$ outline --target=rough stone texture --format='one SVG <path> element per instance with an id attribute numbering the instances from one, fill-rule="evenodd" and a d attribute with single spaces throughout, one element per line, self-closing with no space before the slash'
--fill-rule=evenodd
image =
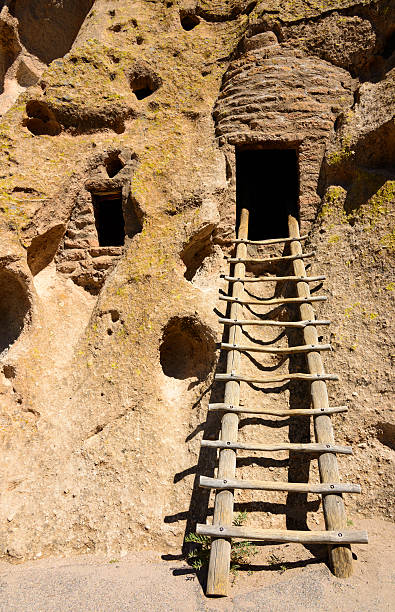
<path id="1" fill-rule="evenodd" d="M 267 32 L 245 40 L 246 53 L 230 65 L 224 76 L 222 87 L 214 112 L 216 131 L 220 144 L 231 145 L 228 157 L 229 165 L 234 167 L 234 147 L 261 143 L 265 146 L 297 147 L 299 152 L 300 192 L 300 206 L 303 232 L 306 228 L 304 224 L 313 220 L 319 199 L 316 190 L 326 143 L 333 132 L 334 121 L 343 109 L 351 107 L 352 101 L 352 82 L 349 74 L 343 70 L 334 68 L 331 64 L 312 58 L 305 57 L 277 44 L 275 34 Z"/>
<path id="2" fill-rule="evenodd" d="M 223 2 L 223 0 L 197 0 L 195 9 L 196 13 L 208 21 L 213 22 L 218 22 L 227 21 L 235 18 L 242 14 L 249 14 L 257 4 L 256 0 L 228 0 L 227 2 Z"/>
<path id="3" fill-rule="evenodd" d="M 37 0 L 27 3 L 22 0 L 9 0 L 1 3 L 0 24 L 0 48 L 2 52 L 0 62 L 0 115 L 8 110 L 15 101 L 20 93 L 37 82 L 46 66 L 54 59 L 62 56 L 69 51 L 75 39 L 86 16 L 95 0 L 74 0 L 63 3 L 56 0 L 49 0 L 43 1 Z M 43 33 L 43 24 L 46 25 Z"/>
<path id="4" fill-rule="evenodd" d="M 62 56 L 69 51 L 87 15 L 94 4 L 94 0 L 70 0 L 66 2 L 59 2 L 55 0 L 33 0 L 27 3 L 22 0 L 15 0 L 10 3 L 10 13 L 18 20 L 21 42 L 27 50 L 46 64 L 58 57 Z M 43 21 L 46 25 L 44 36 L 42 29 Z"/>
<path id="5" fill-rule="evenodd" d="M 394 184 L 393 61 L 389 23 L 392 9 L 388 2 L 357 3 L 353 0 L 330 0 L 323 10 L 321 2 L 224 2 L 126 2 L 62 3 L 39 0 L 33 3 L 3 2 L 0 33 L 3 85 L 0 132 L 1 282 L 0 309 L 12 313 L 12 335 L 5 335 L 0 374 L 3 503 L 0 512 L 0 549 L 5 558 L 16 561 L 52 553 L 105 552 L 151 548 L 180 550 L 185 530 L 193 530 L 195 518 L 205 521 L 207 496 L 195 486 L 195 472 L 212 475 L 213 455 L 199 450 L 200 436 L 217 434 L 218 419 L 205 424 L 208 400 L 221 397 L 221 388 L 210 386 L 216 363 L 215 343 L 222 332 L 217 323 L 218 289 L 226 289 L 218 274 L 224 272 L 236 215 L 234 145 L 293 146 L 299 151 L 301 187 L 301 219 L 318 251 L 312 272 L 326 273 L 329 302 L 317 311 L 331 318 L 335 351 L 326 360 L 328 370 L 342 374 L 341 385 L 331 387 L 332 403 L 349 402 L 350 414 L 334 418 L 337 440 L 355 445 L 355 460 L 341 458 L 343 480 L 362 482 L 364 495 L 346 500 L 355 526 L 359 515 L 393 517 L 391 502 L 394 415 L 390 401 L 391 318 Z M 247 494 L 238 498 L 239 509 L 247 509 L 252 523 L 276 527 L 294 521 L 313 527 L 322 516 L 317 498 L 296 502 L 279 495 L 254 506 Z M 120 193 L 125 224 L 125 246 L 99 247 L 92 196 Z M 268 466 L 274 478 L 285 477 L 288 459 L 239 458 L 245 474 L 265 478 Z M 291 479 L 307 477 L 310 464 L 292 461 Z M 35 35 L 42 15 L 49 18 L 45 42 Z M 267 442 L 287 434 L 268 421 Z M 311 435 L 305 423 L 287 433 L 293 439 Z M 59 22 L 63 31 L 58 57 L 52 45 L 59 37 Z M 242 427 L 247 437 L 257 425 L 247 420 Z M 295 401 L 304 392 L 294 388 Z"/>
<path id="6" fill-rule="evenodd" d="M 376 37 L 372 23 L 367 19 L 363 19 L 357 16 L 346 16 L 335 12 L 326 17 L 321 19 L 317 22 L 304 22 L 286 26 L 280 30 L 282 39 L 296 48 L 302 49 L 305 54 L 312 55 L 317 55 L 321 58 L 335 65 L 354 72 L 367 70 L 368 58 L 373 54 L 376 43 Z"/>

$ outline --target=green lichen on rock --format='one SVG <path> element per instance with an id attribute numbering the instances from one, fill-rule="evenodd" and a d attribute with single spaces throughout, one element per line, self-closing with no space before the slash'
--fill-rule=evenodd
<path id="1" fill-rule="evenodd" d="M 220 272 L 231 247 L 224 240 L 232 236 L 235 213 L 234 147 L 263 142 L 300 143 L 300 216 L 307 232 L 316 209 L 319 171 L 324 182 L 328 165 L 321 166 L 323 151 L 332 138 L 328 187 L 311 240 L 322 241 L 316 255 L 335 297 L 324 306 L 345 315 L 330 318 L 344 326 L 344 341 L 335 326 L 334 334 L 344 350 L 333 352 L 334 366 L 345 372 L 345 395 L 360 373 L 354 362 L 368 347 L 375 359 L 382 347 L 382 304 L 366 281 L 355 287 L 350 279 L 387 263 L 393 237 L 390 233 L 390 192 L 381 169 L 359 169 L 352 149 L 358 138 L 359 121 L 346 112 L 353 103 L 354 79 L 342 68 L 295 37 L 290 44 L 285 28 L 314 28 L 333 11 L 347 9 L 336 18 L 344 25 L 329 32 L 341 56 L 341 35 L 351 30 L 355 12 L 366 10 L 354 0 L 257 0 L 203 0 L 192 3 L 200 22 L 192 31 L 183 30 L 179 12 L 186 3 L 145 0 L 112 3 L 97 0 L 68 54 L 50 63 L 37 86 L 29 87 L 3 119 L 0 126 L 2 229 L 19 243 L 20 261 L 34 290 L 34 303 L 44 313 L 20 345 L 12 400 L 19 411 L 29 406 L 40 414 L 39 443 L 35 448 L 31 439 L 11 442 L 6 478 L 12 482 L 21 457 L 26 457 L 26 476 L 21 489 L 9 490 L 10 500 L 20 508 L 5 540 L 4 552 L 12 548 L 12 538 L 20 538 L 20 558 L 53 552 L 84 551 L 86 546 L 115 553 L 148 545 L 164 549 L 180 545 L 184 528 L 182 520 L 169 527 L 162 519 L 189 506 L 194 477 L 187 469 L 199 454 L 198 440 L 190 435 L 204 420 L 211 380 L 177 379 L 167 375 L 160 363 L 164 329 L 172 317 L 201 319 L 213 337 L 222 332 L 215 327 Z M 92 242 L 70 249 L 78 259 L 97 250 L 90 185 L 100 183 L 123 190 L 123 206 L 136 206 L 140 232 L 129 234 L 98 295 L 90 295 L 57 265 L 66 251 L 65 242 L 53 245 L 56 259 L 32 278 L 25 255 L 31 246 L 30 226 L 44 242 L 54 220 L 80 240 L 69 218 L 83 225 L 88 217 L 93 227 Z M 230 64 L 250 61 L 243 52 L 244 38 L 273 29 L 270 47 L 248 53 L 253 59 L 267 54 L 261 70 L 256 59 L 257 93 L 245 73 L 247 90 L 268 99 L 264 116 L 270 118 L 271 108 L 283 118 L 278 131 L 260 130 L 248 120 L 261 115 L 253 110 L 242 126 L 251 142 L 240 142 L 231 112 L 228 117 L 235 141 L 219 136 L 213 108 L 226 87 L 222 78 Z M 62 130 L 55 135 L 32 133 L 27 126 L 26 104 L 39 100 L 55 113 Z M 141 61 L 161 79 L 161 86 L 141 99 L 135 95 L 130 72 Z M 335 91 L 327 113 L 320 120 L 314 105 L 310 114 L 303 100 L 311 87 L 318 101 L 327 99 L 326 70 Z M 187 277 L 183 249 L 189 245 L 205 251 L 195 278 Z M 116 151 L 126 164 L 121 179 L 111 178 L 105 158 Z M 378 405 L 381 381 L 365 388 L 364 400 Z M 380 283 L 381 299 L 388 303 L 393 287 L 387 276 Z M 236 89 L 230 101 L 243 121 L 244 106 Z M 301 122 L 297 132 L 287 106 L 296 103 Z M 184 360 L 185 344 L 182 338 L 169 357 Z M 339 112 L 344 113 L 341 140 L 332 129 Z M 302 83 L 293 65 L 300 66 L 307 79 Z M 271 77 L 276 95 L 267 92 Z M 173 474 L 188 473 L 177 483 Z M 273 78 L 266 65 L 272 57 Z M 316 150 L 317 158 L 309 157 L 308 148 Z M 375 227 L 375 231 L 364 235 L 363 228 Z M 282 86 L 287 90 L 287 100 L 282 100 Z M 22 406 L 14 401 L 21 391 Z M 169 421 L 175 425 L 162 435 Z M 372 410 L 365 412 L 367 427 Z M 348 430 L 340 429 L 340 437 L 345 438 Z M 366 339 L 365 330 L 377 332 Z M 168 458 L 159 465 L 157 455 Z M 376 85 L 365 81 L 365 90 Z M 80 487 L 72 497 L 67 491 Z M 20 505 L 21 490 L 26 504 Z"/>
<path id="2" fill-rule="evenodd" d="M 380 243 L 388 252 L 395 253 L 395 229 L 392 230 L 392 231 L 388 233 L 381 237 L 380 242 Z"/>
<path id="3" fill-rule="evenodd" d="M 395 201 L 395 181 L 391 180 L 387 180 L 373 196 L 368 199 L 366 203 L 361 206 L 351 214 L 348 216 L 354 221 L 358 221 L 365 224 L 366 229 L 373 228 L 384 218 L 393 213 L 393 209 Z"/>
<path id="4" fill-rule="evenodd" d="M 355 152 L 351 148 L 352 141 L 351 136 L 344 136 L 341 140 L 341 148 L 332 152 L 328 154 L 327 159 L 329 165 L 332 166 L 337 165 L 353 157 Z"/>
<path id="5" fill-rule="evenodd" d="M 333 185 L 328 188 L 322 201 L 321 209 L 318 216 L 321 220 L 331 218 L 332 222 L 336 217 L 341 221 L 345 221 L 344 203 L 348 192 L 342 187 L 338 185 Z"/>
<path id="6" fill-rule="evenodd" d="M 339 242 L 341 238 L 340 237 L 340 236 L 336 234 L 332 234 L 328 239 L 328 244 L 335 244 Z"/>
<path id="7" fill-rule="evenodd" d="M 393 214 L 393 210 L 395 199 L 395 181 L 388 180 L 371 197 L 350 212 L 346 213 L 346 203 L 351 194 L 342 187 L 333 185 L 328 188 L 323 199 L 321 208 L 318 218 L 329 223 L 331 228 L 338 223 L 360 224 L 364 227 L 365 231 L 369 231 L 384 221 L 388 230 L 388 223 L 390 226 L 390 231 L 387 231 L 380 239 L 380 244 L 385 248 L 392 252 L 394 246 L 393 239 L 393 231 L 392 227 L 394 222 Z M 359 187 L 366 192 L 367 184 L 363 179 L 366 173 L 362 173 L 351 186 L 354 192 L 358 192 Z M 335 235 L 328 238 L 329 243 L 337 242 L 339 238 Z"/>

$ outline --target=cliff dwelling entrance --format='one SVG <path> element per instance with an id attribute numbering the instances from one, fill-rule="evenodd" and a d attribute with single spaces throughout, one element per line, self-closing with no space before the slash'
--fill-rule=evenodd
<path id="1" fill-rule="evenodd" d="M 113 193 L 108 193 L 104 195 L 100 194 L 92 194 L 93 206 L 96 227 L 98 236 L 99 246 L 123 246 L 125 241 L 125 226 L 122 205 L 122 196 L 121 192 L 115 192 Z"/>
<path id="2" fill-rule="evenodd" d="M 237 225 L 239 221 L 241 208 L 249 209 L 250 219 L 249 240 L 261 240 L 288 236 L 288 215 L 291 214 L 298 219 L 299 180 L 298 175 L 298 158 L 296 149 L 238 149 L 236 153 L 236 195 Z"/>

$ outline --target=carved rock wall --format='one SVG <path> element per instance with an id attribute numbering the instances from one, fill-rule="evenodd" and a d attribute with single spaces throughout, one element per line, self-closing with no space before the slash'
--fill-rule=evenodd
<path id="1" fill-rule="evenodd" d="M 331 402 L 350 404 L 348 416 L 335 418 L 336 438 L 355 447 L 354 460 L 340 459 L 343 478 L 363 484 L 364 495 L 346 502 L 355 525 L 360 514 L 394 516 L 388 493 L 393 483 L 393 413 L 390 400 L 391 320 L 389 315 L 393 290 L 394 123 L 393 119 L 394 59 L 391 24 L 393 7 L 383 0 L 362 5 L 351 0 L 331 0 L 322 10 L 322 2 L 239 1 L 112 2 L 4 2 L 1 13 L 2 77 L 0 141 L 0 310 L 10 317 L 11 336 L 3 331 L 0 364 L 2 505 L 0 509 L 0 551 L 7 559 L 20 560 L 48 554 L 96 551 L 118 554 L 124 550 L 151 548 L 180 551 L 184 535 L 211 513 L 211 500 L 196 486 L 196 473 L 211 475 L 215 457 L 200 448 L 200 436 L 218 436 L 219 419 L 206 419 L 208 401 L 221 401 L 222 388 L 211 385 L 222 331 L 217 322 L 219 290 L 227 290 L 222 279 L 235 227 L 235 149 L 244 146 L 294 147 L 299 154 L 301 218 L 318 253 L 311 273 L 327 273 L 324 291 L 331 298 L 316 314 L 334 320 L 329 370 L 343 374 L 341 385 L 331 391 Z M 314 527 L 322 516 L 317 500 L 290 505 L 282 496 L 262 502 L 261 526 L 277 528 L 289 519 Z M 124 245 L 100 246 L 94 201 L 116 195 L 123 221 Z M 283 478 L 289 461 L 254 458 L 256 469 L 270 467 L 274 478 Z M 289 432 L 294 441 L 307 441 L 312 432 L 300 424 Z M 310 464 L 294 464 L 293 478 L 308 474 Z M 240 507 L 256 514 L 247 497 L 239 497 Z M 48 18 L 45 39 L 38 36 L 42 18 Z M 270 441 L 285 432 L 267 428 Z"/>
<path id="2" fill-rule="evenodd" d="M 279 45 L 274 34 L 269 32 L 246 39 L 244 46 L 246 50 L 241 58 L 231 63 L 224 76 L 221 91 L 214 112 L 217 136 L 221 145 L 228 145 L 228 149 L 249 145 L 297 149 L 299 158 L 300 186 L 299 204 L 303 231 L 308 228 L 314 218 L 319 200 L 317 189 L 326 143 L 333 133 L 335 120 L 344 109 L 349 108 L 353 101 L 353 82 L 347 72 L 321 60 L 310 58 L 283 45 Z M 234 166 L 234 160 L 229 162 Z"/>

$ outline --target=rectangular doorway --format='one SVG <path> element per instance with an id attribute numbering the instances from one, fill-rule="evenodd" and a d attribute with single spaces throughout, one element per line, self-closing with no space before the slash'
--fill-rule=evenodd
<path id="1" fill-rule="evenodd" d="M 116 192 L 105 194 L 92 194 L 94 216 L 96 228 L 98 236 L 99 246 L 105 247 L 110 246 L 123 246 L 125 241 L 125 225 L 122 204 L 122 196 L 121 192 Z"/>
<path id="2" fill-rule="evenodd" d="M 241 149 L 236 151 L 236 195 L 237 227 L 239 222 L 241 209 L 246 208 L 250 211 L 249 224 L 249 240 L 263 240 L 273 238 L 283 238 L 288 236 L 288 214 L 292 215 L 299 219 L 298 203 L 299 199 L 299 186 L 298 157 L 296 149 Z"/>

